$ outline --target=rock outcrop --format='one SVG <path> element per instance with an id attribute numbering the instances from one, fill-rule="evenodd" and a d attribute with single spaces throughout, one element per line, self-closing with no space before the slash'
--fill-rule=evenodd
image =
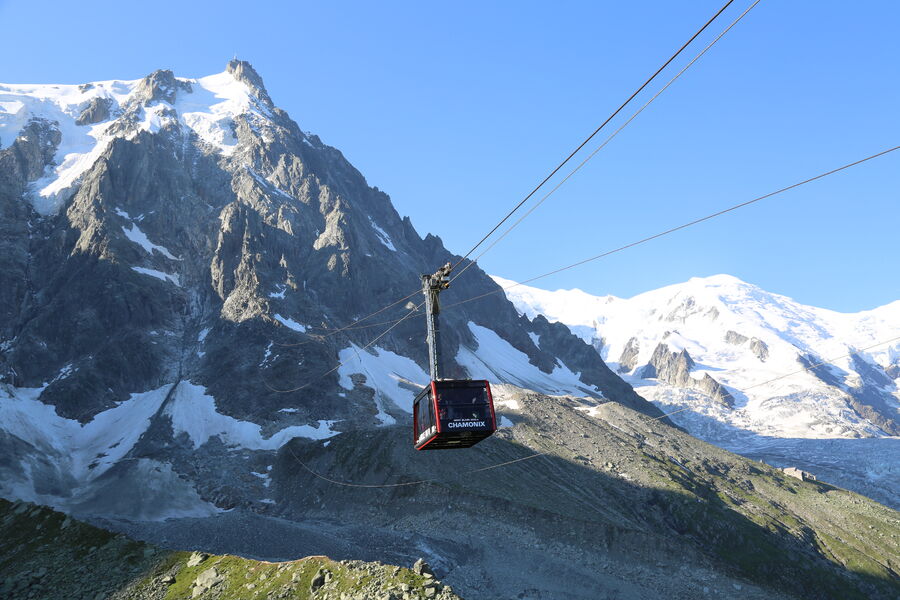
<path id="1" fill-rule="evenodd" d="M 738 346 L 746 344 L 751 352 L 763 363 L 768 358 L 769 350 L 767 344 L 761 340 L 755 337 L 749 338 L 732 330 L 726 331 L 725 341 L 730 344 Z"/>
<path id="2" fill-rule="evenodd" d="M 102 97 L 98 97 L 90 100 L 75 122 L 77 126 L 90 125 L 102 122 L 109 118 L 111 113 L 112 103 L 111 99 Z"/>
<path id="3" fill-rule="evenodd" d="M 754 337 L 750 339 L 749 348 L 754 354 L 761 362 L 765 362 L 769 355 L 769 349 L 766 343 Z"/>
<path id="4" fill-rule="evenodd" d="M 730 344 L 737 345 L 741 345 L 746 342 L 750 338 L 731 330 L 727 330 L 725 337 L 725 341 Z"/>
<path id="5" fill-rule="evenodd" d="M 640 350 L 640 345 L 637 338 L 631 337 L 625 346 L 619 359 L 619 372 L 629 372 L 636 366 L 638 357 Z"/>
<path id="6" fill-rule="evenodd" d="M 696 365 L 685 348 L 677 352 L 671 351 L 665 343 L 660 343 L 656 347 L 649 363 L 638 371 L 637 375 L 642 378 L 655 378 L 678 387 L 696 389 L 705 393 L 718 402 L 730 408 L 734 403 L 734 398 L 725 388 L 706 372 L 699 380 L 692 377 L 690 372 Z"/>

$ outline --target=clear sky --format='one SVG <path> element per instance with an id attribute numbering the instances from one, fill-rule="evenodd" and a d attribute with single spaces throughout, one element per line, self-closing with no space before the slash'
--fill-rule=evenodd
<path id="1" fill-rule="evenodd" d="M 622 2 L 230 2 L 44 2 L 0 0 L 0 23 L 5 51 L 0 81 L 11 83 L 76 83 L 107 79 L 137 79 L 160 67 L 186 78 L 221 72 L 232 55 L 252 62 L 264 79 L 272 98 L 304 128 L 341 150 L 372 184 L 390 194 L 400 215 L 409 215 L 420 234 L 436 232 L 453 252 L 464 253 L 708 19 L 726 0 Z M 755 9 L 595 158 L 479 263 L 488 272 L 521 281 L 900 144 L 900 1 L 763 0 Z M 596 294 L 630 295 L 697 276 L 727 273 L 802 302 L 843 311 L 859 311 L 900 299 L 897 234 L 900 229 L 900 151 L 652 243 L 531 284 L 549 289 L 577 287 Z M 752 2 L 737 0 L 675 67 L 679 68 Z"/>

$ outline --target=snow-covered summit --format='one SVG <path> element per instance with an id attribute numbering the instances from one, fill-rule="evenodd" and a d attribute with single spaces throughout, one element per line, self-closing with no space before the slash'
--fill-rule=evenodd
<path id="1" fill-rule="evenodd" d="M 629 299 L 592 296 L 579 290 L 544 291 L 495 277 L 519 312 L 532 318 L 539 313 L 569 326 L 572 332 L 595 345 L 609 365 L 628 379 L 641 394 L 670 410 L 689 405 L 692 409 L 680 415 L 682 425 L 716 429 L 715 435 L 727 435 L 735 428 L 775 437 L 848 437 L 896 434 L 900 429 L 900 393 L 897 378 L 900 374 L 900 340 L 879 344 L 900 337 L 900 301 L 860 313 L 843 313 L 804 305 L 728 275 L 713 275 L 646 292 Z M 672 354 L 685 350 L 694 364 L 690 366 L 690 384 L 707 375 L 720 384 L 736 399 L 731 409 L 695 388 L 661 380 L 648 369 L 660 344 Z M 822 367 L 784 377 L 809 365 L 825 362 Z"/>
<path id="2" fill-rule="evenodd" d="M 253 121 L 265 121 L 271 117 L 271 103 L 258 76 L 246 63 L 231 60 L 225 72 L 195 79 L 175 77 L 170 71 L 159 71 L 139 80 L 111 80 L 72 85 L 32 84 L 0 84 L 0 149 L 10 147 L 20 135 L 27 135 L 28 123 L 43 122 L 59 132 L 59 142 L 55 150 L 54 165 L 47 168 L 43 176 L 31 184 L 31 198 L 36 210 L 43 215 L 55 214 L 75 190 L 80 178 L 96 161 L 116 137 L 132 139 L 142 131 L 157 132 L 165 128 L 194 135 L 212 151 L 227 157 L 234 153 L 238 144 L 234 131 L 236 117 L 242 116 Z"/>

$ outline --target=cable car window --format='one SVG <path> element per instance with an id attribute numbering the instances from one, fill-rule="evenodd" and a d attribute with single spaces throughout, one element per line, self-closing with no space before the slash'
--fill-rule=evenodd
<path id="1" fill-rule="evenodd" d="M 474 419 L 485 420 L 491 418 L 486 389 L 481 386 L 476 387 L 459 387 L 440 389 L 438 403 L 442 411 L 441 420 L 451 420 Z M 446 408 L 446 416 L 442 413 Z"/>
<path id="2" fill-rule="evenodd" d="M 427 393 L 423 394 L 418 398 L 416 403 L 417 439 L 426 434 L 433 432 L 435 423 L 433 411 L 431 392 L 430 389 Z"/>

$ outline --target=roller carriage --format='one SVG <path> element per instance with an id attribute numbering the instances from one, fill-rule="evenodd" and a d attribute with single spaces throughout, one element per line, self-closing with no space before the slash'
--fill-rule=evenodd
<path id="1" fill-rule="evenodd" d="M 448 263 L 434 274 L 422 276 L 423 290 L 426 297 L 426 310 L 431 380 L 430 384 L 418 394 L 414 402 L 413 413 L 414 445 L 417 450 L 468 448 L 493 434 L 497 427 L 490 386 L 487 380 L 456 380 L 440 379 L 439 372 L 441 359 L 440 350 L 440 333 L 438 323 L 439 308 L 438 293 L 449 286 L 448 276 L 452 265 Z"/>

